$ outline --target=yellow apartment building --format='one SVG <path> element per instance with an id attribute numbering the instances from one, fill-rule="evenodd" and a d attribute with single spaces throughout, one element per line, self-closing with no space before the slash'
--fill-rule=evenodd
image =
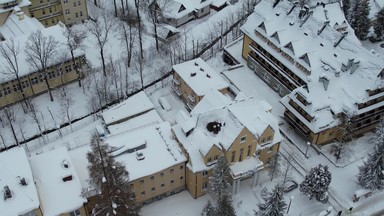
<path id="1" fill-rule="evenodd" d="M 281 103 L 285 106 L 284 118 L 289 125 L 300 135 L 309 142 L 315 144 L 323 144 L 341 139 L 342 131 L 348 126 L 351 136 L 358 136 L 374 128 L 384 115 L 383 77 L 384 73 L 382 60 L 375 53 L 367 51 L 358 41 L 352 30 L 348 26 L 344 16 L 339 16 L 342 12 L 338 3 L 329 3 L 317 5 L 312 5 L 308 8 L 298 6 L 289 1 L 279 1 L 273 6 L 273 2 L 262 1 L 256 5 L 255 10 L 240 29 L 244 34 L 243 40 L 242 55 L 250 69 L 282 97 Z M 327 14 L 327 11 L 332 11 L 336 15 Z"/>
<path id="2" fill-rule="evenodd" d="M 31 4 L 29 7 L 29 11 L 31 16 L 36 18 L 46 27 L 48 27 L 56 24 L 60 21 L 70 26 L 73 24 L 81 22 L 88 18 L 88 14 L 87 9 L 86 0 L 30 0 Z"/>
<path id="3" fill-rule="evenodd" d="M 24 14 L 29 15 L 28 6 L 32 5 L 31 4 L 29 0 L 7 0 L 5 1 L 1 1 L 0 4 L 0 26 L 2 26 L 4 24 L 8 17 L 13 11 L 14 7 L 18 7 Z"/>
<path id="4" fill-rule="evenodd" d="M 212 109 L 205 109 L 198 106 L 197 108 L 202 111 L 192 110 L 193 115 L 184 119 L 180 119 L 176 125 L 172 128 L 176 138 L 187 157 L 186 182 L 186 186 L 193 197 L 196 198 L 204 195 L 207 191 L 209 177 L 212 173 L 212 169 L 220 156 L 224 156 L 229 164 L 231 169 L 231 175 L 233 179 L 232 186 L 232 194 L 238 194 L 241 180 L 252 177 L 254 187 L 257 183 L 258 171 L 262 169 L 269 161 L 271 157 L 279 151 L 281 137 L 276 119 L 271 113 L 271 106 L 263 101 L 257 101 L 254 99 L 242 99 L 244 100 L 234 101 L 223 107 L 216 107 Z M 201 103 L 211 98 L 205 97 Z"/>
<path id="5" fill-rule="evenodd" d="M 219 91 L 223 94 L 228 94 L 228 83 L 215 71 L 203 60 L 200 58 L 199 58 L 182 63 L 173 66 L 173 75 L 172 88 L 177 96 L 181 98 L 185 104 L 186 107 L 190 112 L 202 99 L 208 90 L 214 89 Z"/>

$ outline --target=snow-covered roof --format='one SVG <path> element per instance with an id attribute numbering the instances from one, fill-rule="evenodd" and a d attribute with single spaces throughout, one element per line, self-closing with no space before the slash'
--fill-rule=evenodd
<path id="1" fill-rule="evenodd" d="M 215 89 L 220 90 L 228 87 L 228 83 L 222 78 L 203 60 L 199 58 L 182 63 L 173 66 L 173 69 L 186 83 L 198 96 L 203 96 L 210 89 Z"/>
<path id="2" fill-rule="evenodd" d="M 266 128 L 270 126 L 275 132 L 273 143 L 274 144 L 281 141 L 281 136 L 278 127 L 277 119 L 271 114 L 270 106 L 266 106 L 266 102 L 257 101 L 255 98 L 250 98 L 246 100 L 234 101 L 228 105 L 207 111 L 203 113 L 198 113 L 192 117 L 188 117 L 183 121 L 176 124 L 173 128 L 175 134 L 180 143 L 184 146 L 190 157 L 190 167 L 193 173 L 209 169 L 205 164 L 201 155 L 205 156 L 214 145 L 221 150 L 228 150 L 244 128 L 246 127 L 256 138 L 260 137 Z M 214 123 L 219 128 L 218 133 L 215 133 L 210 130 L 208 125 Z M 204 97 L 202 101 L 210 99 Z"/>
<path id="3" fill-rule="evenodd" d="M 231 174 L 234 179 L 240 178 L 244 176 L 248 176 L 253 174 L 259 170 L 263 168 L 263 162 L 258 159 L 259 158 L 254 157 L 250 157 L 240 162 L 230 165 Z"/>
<path id="4" fill-rule="evenodd" d="M 13 11 L 2 26 L 0 26 L 0 31 L 1 37 L 2 35 L 5 40 L 9 40 L 21 35 L 28 34 L 35 32 L 38 30 L 41 30 L 45 28 L 36 18 L 31 18 L 24 14 L 20 10 L 20 12 Z M 19 19 L 19 15 L 25 17 L 23 19 Z M 17 13 L 21 14 L 20 15 L 15 14 Z"/>
<path id="5" fill-rule="evenodd" d="M 31 165 L 35 182 L 38 189 L 39 196 L 41 203 L 41 208 L 44 215 L 58 215 L 76 210 L 82 207 L 87 200 L 81 196 L 81 191 L 82 187 L 73 163 L 65 147 L 62 147 L 30 158 Z"/>
<path id="6" fill-rule="evenodd" d="M 70 61 L 71 57 L 69 48 L 65 45 L 67 40 L 64 34 L 66 28 L 64 24 L 61 23 L 56 25 L 46 28 L 40 30 L 43 36 L 48 38 L 48 37 L 52 36 L 57 42 L 58 47 L 57 48 L 59 56 L 66 54 L 65 59 Z M 22 50 L 18 56 L 19 76 L 21 77 L 37 71 L 37 69 L 31 66 L 27 61 L 27 57 L 23 49 L 29 37 L 29 33 L 17 36 L 13 38 L 16 44 L 18 44 Z M 0 73 L 0 82 L 4 82 L 15 79 L 13 74 Z M 55 59 L 51 59 L 49 66 L 52 66 L 63 62 L 63 58 L 59 58 Z M 74 51 L 74 56 L 77 57 L 85 54 L 79 49 Z M 0 65 L 9 65 L 4 58 L 0 58 Z M 1 43 L 7 43 L 7 40 L 0 42 Z M 0 67 L 0 72 L 2 69 Z"/>
<path id="7" fill-rule="evenodd" d="M 308 89 L 299 88 L 292 92 L 288 97 L 293 98 L 296 92 L 300 92 L 304 97 L 313 99 L 311 105 L 301 106 L 312 116 L 317 116 L 312 122 L 304 121 L 314 131 L 320 131 L 325 128 L 337 125 L 338 121 L 334 119 L 331 110 L 337 114 L 341 112 L 355 113 L 357 108 L 356 103 L 364 102 L 369 99 L 366 90 L 375 89 L 384 85 L 382 80 L 379 76 L 384 66 L 382 59 L 368 51 L 364 48 L 354 34 L 353 31 L 345 21 L 343 14 L 338 3 L 328 4 L 310 7 L 309 12 L 300 20 L 299 15 L 301 8 L 288 1 L 280 1 L 274 9 L 272 0 L 265 0 L 256 5 L 255 12 L 251 14 L 246 22 L 241 28 L 244 33 L 266 50 L 293 72 L 298 77 L 307 83 Z M 255 32 L 270 40 L 278 49 L 273 48 Z M 290 57 L 295 61 L 296 65 L 292 64 L 282 53 Z M 287 98 L 281 101 L 286 107 L 290 108 Z M 298 68 L 298 64 L 307 69 L 307 73 Z M 335 29 L 340 27 L 345 29 Z"/>
<path id="8" fill-rule="evenodd" d="M 133 95 L 124 101 L 117 105 L 104 112 L 103 112 L 102 116 L 106 125 L 114 124 L 115 123 L 122 120 L 127 119 L 146 112 L 153 109 L 154 107 L 153 103 L 151 102 L 147 96 L 144 91 L 142 91 L 138 93 L 134 95 Z"/>
<path id="9" fill-rule="evenodd" d="M 203 113 L 208 111 L 211 110 L 224 107 L 229 104 L 231 103 L 231 99 L 221 93 L 216 89 L 209 89 L 205 94 L 204 98 L 195 106 L 191 112 L 191 115 L 195 115 Z"/>
<path id="10" fill-rule="evenodd" d="M 35 209 L 38 209 L 40 204 L 33 178 L 31 168 L 25 151 L 23 147 L 16 147 L 0 153 L 0 190 L 2 191 L 1 195 L 0 204 L 0 209 L 1 215 L 12 216 L 17 216 L 22 215 L 31 211 Z M 4 187 L 7 186 L 11 192 L 12 197 L 7 199 L 3 199 Z M 27 185 L 22 185 L 20 180 L 24 178 Z"/>
<path id="11" fill-rule="evenodd" d="M 151 111 L 130 119 L 124 122 L 117 124 L 115 124 L 108 126 L 108 129 L 111 134 L 117 134 L 122 132 L 131 130 L 139 128 L 157 124 L 163 122 L 161 118 L 155 110 L 151 110 Z"/>
<path id="12" fill-rule="evenodd" d="M 31 5 L 31 2 L 28 0 L 21 0 L 15 7 L 20 7 L 18 8 L 29 6 Z M 14 7 L 11 7 L 5 9 L 1 7 L 0 8 L 0 14 L 6 12 L 13 10 Z M 0 4 L 3 4 L 11 2 L 15 1 L 13 0 L 0 0 Z"/>
<path id="13" fill-rule="evenodd" d="M 188 15 L 190 13 L 196 10 L 198 10 L 207 6 L 210 4 L 211 0 L 207 0 L 203 2 L 199 0 L 157 0 L 158 4 L 162 7 L 164 7 L 163 10 L 163 16 L 167 18 L 171 18 L 178 19 Z M 179 9 L 182 7 L 186 8 L 183 10 Z"/>
<path id="14" fill-rule="evenodd" d="M 177 143 L 172 136 L 171 127 L 168 121 L 158 124 L 114 135 L 108 136 L 104 141 L 117 151 L 111 153 L 115 155 L 115 159 L 123 163 L 128 171 L 131 181 L 156 173 L 175 165 L 186 161 L 186 159 Z M 136 150 L 138 147 L 140 152 L 144 154 L 144 159 L 140 160 L 137 159 Z"/>

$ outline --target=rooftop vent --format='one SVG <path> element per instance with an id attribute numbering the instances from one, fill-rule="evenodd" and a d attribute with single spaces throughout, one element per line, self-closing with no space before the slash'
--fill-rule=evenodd
<path id="1" fill-rule="evenodd" d="M 12 195 L 11 191 L 7 185 L 5 186 L 4 187 L 4 200 L 6 200 L 12 197 Z"/>
<path id="2" fill-rule="evenodd" d="M 324 47 L 323 43 L 320 43 L 320 46 L 323 47 Z"/>
<path id="3" fill-rule="evenodd" d="M 193 72 L 189 75 L 192 77 L 196 76 L 196 72 Z"/>
<path id="4" fill-rule="evenodd" d="M 202 68 L 200 68 L 200 71 L 204 72 L 204 69 Z"/>
<path id="5" fill-rule="evenodd" d="M 200 65 L 196 62 L 194 62 L 195 67 L 196 66 L 198 66 Z"/>
<path id="6" fill-rule="evenodd" d="M 209 122 L 206 127 L 208 131 L 214 133 L 214 134 L 218 134 L 220 132 L 222 125 L 221 123 L 217 122 Z"/>
<path id="7" fill-rule="evenodd" d="M 69 167 L 69 162 L 67 160 L 63 160 L 62 163 L 63 168 L 68 169 Z"/>
<path id="8" fill-rule="evenodd" d="M 308 36 L 308 33 L 304 32 L 304 35 L 307 36 Z"/>
<path id="9" fill-rule="evenodd" d="M 340 38 L 334 43 L 334 47 L 337 47 L 341 41 L 345 38 L 348 33 L 349 32 L 344 32 Z"/>
<path id="10" fill-rule="evenodd" d="M 350 70 L 350 74 L 353 74 L 359 65 L 360 61 L 359 60 L 355 60 L 357 61 L 354 61 L 352 65 Z"/>
<path id="11" fill-rule="evenodd" d="M 145 159 L 145 157 L 142 151 L 136 151 L 136 158 L 137 160 L 141 160 Z"/>
<path id="12" fill-rule="evenodd" d="M 279 16 L 280 16 L 280 13 L 277 13 L 274 15 Z"/>
<path id="13" fill-rule="evenodd" d="M 345 71 L 349 70 L 352 66 L 354 61 L 354 58 L 349 58 L 347 64 L 346 65 L 343 63 L 342 62 L 341 70 L 345 72 Z"/>
<path id="14" fill-rule="evenodd" d="M 329 83 L 330 80 L 329 77 L 324 74 L 323 74 L 319 76 L 319 82 L 322 82 L 323 84 L 324 90 L 327 90 Z"/>
<path id="15" fill-rule="evenodd" d="M 67 175 L 63 177 L 62 178 L 63 182 L 71 181 L 73 178 L 74 177 L 70 174 L 68 175 Z"/>
<path id="16" fill-rule="evenodd" d="M 207 79 L 208 78 L 210 78 L 212 77 L 208 74 L 206 74 Z"/>
<path id="17" fill-rule="evenodd" d="M 22 179 L 19 175 L 17 178 L 19 179 L 19 184 L 23 186 L 27 186 L 28 184 L 25 178 L 23 177 Z"/>

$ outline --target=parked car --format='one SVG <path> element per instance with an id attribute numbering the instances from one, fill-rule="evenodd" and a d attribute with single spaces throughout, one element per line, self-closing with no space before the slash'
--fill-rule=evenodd
<path id="1" fill-rule="evenodd" d="M 158 100 L 158 101 L 160 105 L 164 110 L 169 111 L 172 109 L 171 106 L 168 101 L 165 97 L 160 97 Z"/>
<path id="2" fill-rule="evenodd" d="M 287 180 L 284 184 L 284 192 L 287 193 L 297 188 L 298 187 L 298 183 L 292 180 Z"/>

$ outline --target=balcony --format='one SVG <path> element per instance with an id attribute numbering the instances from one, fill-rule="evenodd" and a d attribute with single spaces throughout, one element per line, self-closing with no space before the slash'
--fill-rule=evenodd
<path id="1" fill-rule="evenodd" d="M 49 7 L 60 4 L 60 1 L 58 0 L 54 1 L 41 4 L 38 4 L 34 6 L 30 5 L 32 6 L 29 6 L 29 10 L 32 11 L 38 10 L 44 8 Z"/>
<path id="2" fill-rule="evenodd" d="M 294 129 L 298 129 L 298 133 L 299 131 L 301 135 L 302 134 L 305 138 L 306 137 L 310 134 L 310 130 L 304 125 L 300 125 L 302 124 L 296 122 L 296 117 L 292 116 L 292 114 L 287 112 L 284 112 L 284 116 L 287 121 L 294 126 Z"/>
<path id="3" fill-rule="evenodd" d="M 181 96 L 181 92 L 179 88 L 175 86 L 171 85 L 171 87 L 178 96 Z"/>
<path id="4" fill-rule="evenodd" d="M 193 110 L 194 106 L 195 105 L 193 105 L 188 102 L 186 104 L 187 108 L 189 111 Z"/>
<path id="5" fill-rule="evenodd" d="M 174 84 L 179 85 L 180 85 L 180 81 L 179 80 L 174 78 L 173 80 Z"/>
<path id="6" fill-rule="evenodd" d="M 188 99 L 192 102 L 194 103 L 195 101 L 195 97 L 190 95 L 188 95 Z"/>

